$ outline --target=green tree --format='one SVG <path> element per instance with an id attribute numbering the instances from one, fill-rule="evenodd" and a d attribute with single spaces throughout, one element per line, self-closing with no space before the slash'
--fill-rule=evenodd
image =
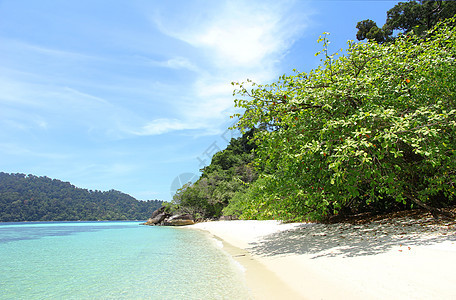
<path id="1" fill-rule="evenodd" d="M 46 177 L 38 177 L 33 175 L 17 174 L 9 174 L 0 172 L 0 221 L 25 221 L 98 220 L 119 220 L 128 219 L 145 220 L 151 215 L 153 211 L 163 205 L 161 200 L 139 201 L 126 194 L 113 190 L 107 192 L 93 191 L 77 188 L 69 183 Z"/>
<path id="2" fill-rule="evenodd" d="M 245 133 L 242 137 L 236 139 L 232 139 L 226 149 L 218 152 L 212 157 L 211 164 L 202 169 L 202 176 L 193 184 L 186 184 L 174 195 L 173 200 L 174 206 L 170 209 L 176 212 L 190 213 L 195 217 L 209 218 L 222 216 L 223 211 L 235 194 L 245 190 L 246 186 L 257 178 L 257 175 L 252 164 L 255 145 L 250 143 L 250 140 L 253 135 L 253 130 Z"/>
<path id="3" fill-rule="evenodd" d="M 370 40 L 374 40 L 379 43 L 383 43 L 388 40 L 389 40 L 389 32 L 385 32 L 383 29 L 378 27 L 376 23 L 377 22 L 375 22 L 371 20 L 368 19 L 358 22 L 356 27 L 358 30 L 356 37 L 358 40 L 362 40 L 366 39 Z"/>
<path id="4" fill-rule="evenodd" d="M 249 187 L 249 199 L 238 197 L 244 216 L 254 218 L 276 218 L 296 220 L 309 219 L 320 219 L 341 213 L 380 209 L 384 210 L 415 206 L 427 207 L 437 214 L 441 208 L 455 201 L 456 173 L 456 94 L 455 29 L 447 24 L 440 24 L 427 39 L 414 36 L 403 36 L 388 44 L 366 43 L 350 43 L 346 56 L 328 55 L 326 35 L 318 41 L 323 42 L 322 66 L 309 72 L 281 76 L 277 82 L 266 85 L 259 85 L 253 82 L 235 83 L 236 106 L 243 109 L 236 127 L 242 130 L 250 130 L 268 124 L 271 129 L 256 131 L 255 136 L 257 142 L 256 161 L 261 172 L 260 178 Z"/>
<path id="5" fill-rule="evenodd" d="M 438 22 L 448 18 L 452 18 L 456 13 L 456 1 L 428 0 L 420 0 L 416 1 L 400 2 L 387 12 L 387 19 L 383 29 L 390 31 L 399 30 L 408 33 L 413 31 L 416 35 L 420 35 L 434 27 Z"/>
<path id="6" fill-rule="evenodd" d="M 392 40 L 393 32 L 398 31 L 404 33 L 408 33 L 412 32 L 417 35 L 421 35 L 435 26 L 438 22 L 455 16 L 456 12 L 456 1 L 414 0 L 406 2 L 400 2 L 388 11 L 386 23 L 380 29 L 374 21 L 368 19 L 358 22 L 356 27 L 358 30 L 356 36 L 359 41 L 364 39 L 373 40 L 379 43 L 387 42 Z"/>

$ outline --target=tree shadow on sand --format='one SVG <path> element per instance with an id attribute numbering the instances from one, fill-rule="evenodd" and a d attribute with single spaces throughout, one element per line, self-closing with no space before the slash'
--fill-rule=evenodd
<path id="1" fill-rule="evenodd" d="M 294 254 L 311 254 L 313 259 L 324 257 L 351 257 L 373 255 L 384 253 L 395 247 L 399 247 L 399 251 L 410 251 L 414 246 L 431 245 L 447 241 L 456 242 L 456 226 L 424 225 L 428 220 L 422 219 L 402 218 L 400 219 L 376 221 L 368 224 L 354 225 L 345 223 L 335 224 L 303 224 L 293 229 L 268 235 L 262 241 L 252 244 L 248 250 L 256 255 L 265 256 L 270 256 Z"/>

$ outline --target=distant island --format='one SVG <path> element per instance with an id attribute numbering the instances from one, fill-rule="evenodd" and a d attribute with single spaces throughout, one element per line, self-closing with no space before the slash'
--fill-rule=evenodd
<path id="1" fill-rule="evenodd" d="M 19 174 L 11 174 L 0 172 L 0 222 L 23 221 L 52 221 L 105 220 L 146 220 L 151 216 L 152 212 L 162 206 L 163 201 L 157 200 L 140 201 L 129 195 L 115 190 L 106 191 L 90 190 L 76 187 L 70 183 L 42 176 Z"/>

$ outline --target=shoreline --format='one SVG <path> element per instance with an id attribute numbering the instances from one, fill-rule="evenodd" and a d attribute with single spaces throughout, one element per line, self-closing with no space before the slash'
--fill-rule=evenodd
<path id="1" fill-rule="evenodd" d="M 222 240 L 215 236 L 213 237 L 223 242 L 223 250 L 227 252 L 234 260 L 242 266 L 246 282 L 250 295 L 255 299 L 262 299 L 266 300 L 271 299 L 285 299 L 290 300 L 299 299 L 303 299 L 301 295 L 285 282 L 266 266 L 255 258 L 251 253 L 244 249 L 236 247 L 223 240 Z"/>
<path id="2" fill-rule="evenodd" d="M 456 273 L 453 269 L 456 265 L 456 229 L 454 224 L 450 226 L 441 225 L 425 226 L 416 220 L 408 218 L 400 218 L 396 220 L 380 221 L 360 225 L 340 224 L 312 224 L 298 223 L 282 224 L 277 221 L 219 221 L 199 223 L 185 227 L 206 231 L 223 242 L 225 251 L 246 269 L 245 273 L 247 284 L 255 299 L 394 299 L 402 298 L 425 299 L 456 299 Z"/>
<path id="3" fill-rule="evenodd" d="M 250 294 L 253 299 L 271 300 L 276 299 L 285 299 L 289 300 L 300 299 L 305 299 L 296 290 L 281 279 L 275 272 L 271 270 L 260 260 L 249 252 L 245 247 L 246 246 L 242 239 L 237 239 L 232 236 L 228 236 L 226 233 L 214 232 L 213 226 L 218 222 L 233 222 L 231 221 L 216 221 L 214 222 L 208 222 L 198 223 L 185 227 L 194 230 L 204 231 L 223 244 L 223 250 L 235 261 L 242 267 L 247 286 Z M 226 226 L 221 227 L 226 228 Z"/>

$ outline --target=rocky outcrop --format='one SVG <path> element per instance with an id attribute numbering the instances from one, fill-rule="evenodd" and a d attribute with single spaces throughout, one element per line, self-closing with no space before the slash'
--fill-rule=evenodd
<path id="1" fill-rule="evenodd" d="M 179 226 L 190 225 L 195 223 L 192 215 L 188 214 L 171 215 L 171 214 L 165 212 L 165 208 L 163 207 L 153 212 L 151 217 L 142 225 L 159 226 Z"/>
<path id="2" fill-rule="evenodd" d="M 153 212 L 151 216 L 143 225 L 157 225 L 163 222 L 166 217 L 169 217 L 169 213 L 168 215 L 165 211 L 165 207 L 161 207 Z"/>
<path id="3" fill-rule="evenodd" d="M 163 225 L 168 226 L 178 226 L 191 225 L 195 223 L 193 217 L 189 214 L 183 214 L 179 215 L 176 215 L 172 216 L 169 218 L 164 220 Z"/>
<path id="4" fill-rule="evenodd" d="M 163 222 L 166 218 L 170 216 L 170 215 L 165 212 L 165 207 L 161 207 L 153 212 L 151 218 L 148 219 L 147 222 L 144 223 L 144 225 L 157 225 Z"/>

